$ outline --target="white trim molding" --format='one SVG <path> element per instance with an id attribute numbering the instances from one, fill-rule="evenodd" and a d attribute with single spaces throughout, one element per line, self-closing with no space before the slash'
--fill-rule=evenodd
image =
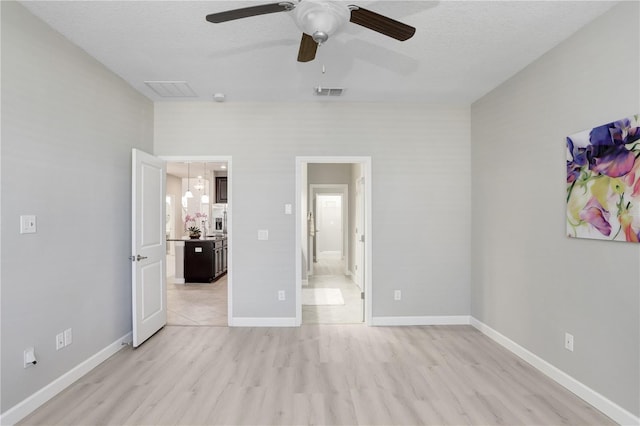
<path id="1" fill-rule="evenodd" d="M 67 372 L 8 410 L 0 416 L 0 424 L 4 426 L 14 425 L 58 394 L 106 360 L 127 345 L 131 343 L 133 333 L 129 332 Z"/>
<path id="2" fill-rule="evenodd" d="M 371 325 L 376 326 L 407 326 L 430 325 L 470 325 L 470 316 L 466 315 L 461 315 L 459 316 L 408 316 L 390 317 L 392 316 L 384 317 L 373 317 L 372 320 Z"/>
<path id="3" fill-rule="evenodd" d="M 471 325 L 491 339 L 522 359 L 547 376 L 573 393 L 621 425 L 640 425 L 640 418 L 628 411 L 594 390 L 590 388 L 566 373 L 528 350 L 492 328 L 471 316 Z"/>
<path id="4" fill-rule="evenodd" d="M 298 325 L 295 317 L 267 317 L 263 318 L 249 317 L 235 317 L 230 319 L 229 325 L 235 327 L 297 327 Z"/>

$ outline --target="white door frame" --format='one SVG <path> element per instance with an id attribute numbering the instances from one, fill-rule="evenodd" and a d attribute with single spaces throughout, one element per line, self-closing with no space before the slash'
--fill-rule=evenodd
<path id="1" fill-rule="evenodd" d="M 344 259 L 344 274 L 350 274 L 348 267 L 350 256 L 350 250 L 348 242 L 350 235 L 348 231 L 349 219 L 349 211 L 348 207 L 349 201 L 348 184 L 309 184 L 309 193 L 308 199 L 309 203 L 307 211 L 313 211 L 316 228 L 318 223 L 317 210 L 317 204 L 314 203 L 319 195 L 330 195 L 341 196 L 342 202 L 341 210 L 342 212 L 342 255 Z M 310 260 L 309 275 L 313 275 L 313 264 L 312 253 L 310 253 L 309 260 Z M 314 243 L 317 243 L 314 237 Z M 311 243 L 308 247 L 311 248 Z"/>
<path id="2" fill-rule="evenodd" d="M 227 273 L 228 303 L 227 310 L 228 326 L 233 326 L 233 266 L 233 242 L 232 223 L 233 219 L 232 208 L 233 201 L 232 188 L 232 184 L 227 187 L 227 196 L 228 200 L 227 205 L 227 236 L 228 247 L 227 264 L 228 271 Z M 232 156 L 185 156 L 157 156 L 167 162 L 184 162 L 188 161 L 195 162 L 227 162 L 227 171 L 228 181 L 232 182 Z"/>
<path id="3" fill-rule="evenodd" d="M 371 157 L 367 156 L 360 157 L 338 156 L 296 156 L 296 236 L 295 240 L 296 272 L 296 323 L 299 327 L 302 323 L 302 306 L 301 302 L 302 286 L 302 231 L 303 227 L 302 218 L 303 207 L 301 204 L 303 188 L 303 168 L 309 163 L 338 163 L 347 164 L 354 163 L 361 164 L 365 187 L 365 203 L 364 207 L 365 227 L 365 272 L 365 301 L 364 305 L 365 313 L 365 324 L 371 326 L 372 310 L 372 200 Z"/>
<path id="4" fill-rule="evenodd" d="M 362 265 L 367 263 L 364 260 L 364 245 L 361 239 L 364 234 L 362 229 L 362 224 L 365 223 L 364 216 L 364 178 L 362 176 L 356 180 L 356 188 L 354 188 L 355 195 L 354 198 L 354 219 L 355 217 L 354 223 L 355 231 L 354 235 L 355 239 L 354 256 L 353 262 L 355 267 L 354 273 L 356 282 L 361 290 L 364 288 L 363 275 L 363 271 L 358 269 L 358 268 L 362 269 Z"/>

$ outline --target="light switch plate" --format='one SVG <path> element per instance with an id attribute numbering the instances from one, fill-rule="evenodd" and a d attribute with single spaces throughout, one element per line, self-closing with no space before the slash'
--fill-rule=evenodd
<path id="1" fill-rule="evenodd" d="M 67 346 L 71 344 L 73 340 L 72 334 L 72 330 L 73 329 L 69 328 L 65 330 L 64 331 L 64 346 Z"/>
<path id="2" fill-rule="evenodd" d="M 292 205 L 290 204 L 285 204 L 285 214 L 290 215 L 292 214 Z"/>
<path id="3" fill-rule="evenodd" d="M 268 240 L 268 230 L 258 230 L 258 240 Z"/>
<path id="4" fill-rule="evenodd" d="M 56 350 L 60 350 L 65 347 L 64 337 L 64 333 L 58 333 L 56 336 Z"/>
<path id="5" fill-rule="evenodd" d="M 36 233 L 36 215 L 20 215 L 20 233 L 23 234 L 32 233 Z"/>

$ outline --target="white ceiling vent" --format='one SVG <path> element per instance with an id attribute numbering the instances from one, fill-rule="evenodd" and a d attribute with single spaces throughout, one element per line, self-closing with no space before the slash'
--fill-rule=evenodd
<path id="1" fill-rule="evenodd" d="M 341 96 L 344 90 L 343 88 L 331 88 L 319 87 L 315 87 L 314 90 L 314 94 L 317 96 Z"/>
<path id="2" fill-rule="evenodd" d="M 158 95 L 162 97 L 173 98 L 186 98 L 197 97 L 196 94 L 186 81 L 145 81 L 144 83 Z"/>

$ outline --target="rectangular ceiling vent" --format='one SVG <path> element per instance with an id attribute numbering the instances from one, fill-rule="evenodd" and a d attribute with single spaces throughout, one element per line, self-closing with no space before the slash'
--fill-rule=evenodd
<path id="1" fill-rule="evenodd" d="M 341 96 L 344 90 L 343 88 L 331 88 L 319 87 L 315 87 L 314 90 L 314 94 L 317 96 Z"/>
<path id="2" fill-rule="evenodd" d="M 186 81 L 145 81 L 144 83 L 160 97 L 173 98 L 188 98 L 197 97 L 196 94 Z"/>

